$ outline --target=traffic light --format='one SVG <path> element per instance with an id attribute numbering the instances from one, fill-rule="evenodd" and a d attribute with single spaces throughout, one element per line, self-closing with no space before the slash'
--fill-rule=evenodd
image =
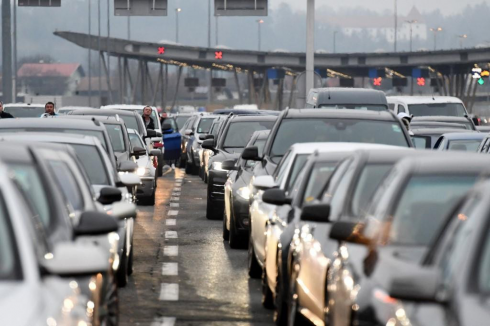
<path id="1" fill-rule="evenodd" d="M 426 84 L 425 78 L 417 78 L 417 85 L 420 86 L 425 86 Z"/>
<path id="2" fill-rule="evenodd" d="M 381 86 L 382 81 L 382 77 L 376 77 L 378 78 L 374 78 L 373 81 L 373 86 Z"/>

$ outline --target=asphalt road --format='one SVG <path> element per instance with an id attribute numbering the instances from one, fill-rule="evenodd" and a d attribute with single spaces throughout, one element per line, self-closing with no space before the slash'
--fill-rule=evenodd
<path id="1" fill-rule="evenodd" d="M 178 170 L 169 172 L 159 179 L 155 206 L 141 206 L 135 228 L 134 241 L 134 272 L 126 288 L 119 290 L 121 318 L 119 324 L 124 326 L 135 325 L 163 326 L 182 325 L 272 325 L 272 312 L 262 308 L 261 301 L 260 280 L 250 280 L 246 271 L 247 259 L 247 250 L 233 250 L 222 240 L 222 221 L 210 221 L 205 218 L 206 198 L 206 185 L 196 176 L 189 176 Z"/>

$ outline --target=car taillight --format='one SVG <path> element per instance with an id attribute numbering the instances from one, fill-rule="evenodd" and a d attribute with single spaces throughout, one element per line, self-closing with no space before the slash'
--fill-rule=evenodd
<path id="1" fill-rule="evenodd" d="M 158 168 L 158 161 L 157 157 L 153 157 L 153 164 L 154 168 Z"/>
<path id="2" fill-rule="evenodd" d="M 164 146 L 164 144 L 160 142 L 155 142 L 154 144 L 153 142 L 153 147 L 156 148 L 163 148 Z"/>
<path id="3" fill-rule="evenodd" d="M 478 126 L 482 125 L 481 124 L 481 118 L 479 118 L 477 119 L 478 123 Z"/>

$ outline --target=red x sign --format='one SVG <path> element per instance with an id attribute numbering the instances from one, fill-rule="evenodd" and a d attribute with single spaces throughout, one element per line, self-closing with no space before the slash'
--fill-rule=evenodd
<path id="1" fill-rule="evenodd" d="M 158 47 L 158 54 L 164 54 L 165 52 L 165 47 Z"/>
<path id="2" fill-rule="evenodd" d="M 373 83 L 374 86 L 381 86 L 382 78 L 383 77 L 377 77 L 379 78 L 374 78 Z"/>
<path id="3" fill-rule="evenodd" d="M 215 54 L 215 59 L 219 60 L 223 59 L 223 52 L 221 51 L 216 51 Z"/>

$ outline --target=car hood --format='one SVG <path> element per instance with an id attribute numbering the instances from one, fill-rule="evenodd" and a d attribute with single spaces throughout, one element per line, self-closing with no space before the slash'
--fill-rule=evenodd
<path id="1" fill-rule="evenodd" d="M 234 159 L 238 159 L 240 156 L 240 154 L 238 153 L 229 153 L 222 151 L 221 151 L 216 155 L 212 156 L 209 160 L 209 164 L 211 164 L 215 162 L 223 162 L 226 160 Z"/>

